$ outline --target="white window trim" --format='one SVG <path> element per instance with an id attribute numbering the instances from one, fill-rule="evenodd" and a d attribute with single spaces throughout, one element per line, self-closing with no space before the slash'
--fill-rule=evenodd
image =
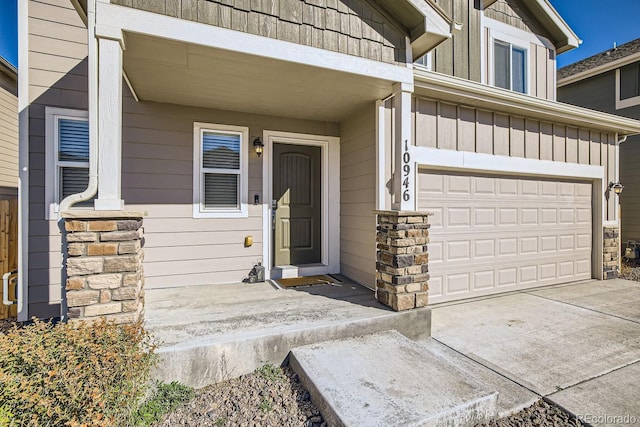
<path id="1" fill-rule="evenodd" d="M 249 128 L 247 127 L 208 123 L 194 122 L 193 163 L 193 218 L 244 218 L 248 217 L 248 170 Z M 239 201 L 239 208 L 233 209 L 204 209 L 202 197 L 204 188 L 203 181 L 203 174 L 201 166 L 202 161 L 201 136 L 204 131 L 221 132 L 238 134 L 241 138 L 240 145 L 240 153 L 239 190 L 240 194 Z"/>
<path id="2" fill-rule="evenodd" d="M 45 157 L 46 161 L 45 174 L 45 220 L 57 220 L 60 218 L 59 213 L 59 206 L 60 200 L 58 200 L 59 190 L 59 168 L 58 153 L 59 149 L 58 138 L 58 119 L 82 119 L 89 120 L 89 111 L 51 107 L 45 107 Z M 88 166 L 89 162 L 82 162 L 82 166 Z"/>
<path id="3" fill-rule="evenodd" d="M 616 102 L 615 106 L 616 110 L 632 107 L 640 104 L 640 96 L 633 97 L 622 100 L 620 90 L 620 67 L 615 70 L 615 97 Z"/>
<path id="4" fill-rule="evenodd" d="M 425 69 L 431 71 L 433 71 L 433 51 L 428 51 L 424 56 L 425 60 L 425 64 L 423 64 L 415 62 L 414 61 L 413 66 L 418 68 L 421 69 Z"/>
<path id="5" fill-rule="evenodd" d="M 495 87 L 494 76 L 494 47 L 495 39 L 504 42 L 525 50 L 525 83 L 526 89 L 525 94 L 532 94 L 531 57 L 531 44 L 540 45 L 555 52 L 555 48 L 551 42 L 545 38 L 484 16 L 482 16 L 481 21 L 483 30 L 481 36 L 482 42 L 482 73 L 487 70 L 488 75 L 482 75 L 482 82 Z M 486 29 L 489 29 L 489 41 L 485 40 Z"/>

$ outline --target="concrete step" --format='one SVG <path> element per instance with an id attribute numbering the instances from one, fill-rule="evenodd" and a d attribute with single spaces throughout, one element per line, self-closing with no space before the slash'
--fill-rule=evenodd
<path id="1" fill-rule="evenodd" d="M 462 369 L 447 359 L 444 352 L 438 351 L 423 343 L 414 342 L 394 330 L 381 333 L 314 344 L 292 349 L 290 356 L 290 365 L 296 371 L 329 425 L 336 426 L 463 426 L 472 425 L 496 417 L 498 393 L 470 376 L 468 370 Z"/>
<path id="2" fill-rule="evenodd" d="M 277 290 L 265 283 L 189 287 L 149 291 L 146 297 L 148 307 L 152 307 L 146 320 L 146 326 L 158 344 L 159 363 L 153 374 L 154 379 L 166 382 L 177 381 L 198 388 L 251 372 L 267 363 L 281 365 L 292 348 L 309 344 L 389 330 L 396 330 L 412 339 L 427 338 L 430 334 L 430 308 L 424 308 L 402 312 L 394 312 L 375 301 L 372 291 L 346 281 L 342 286 L 315 286 L 292 290 Z"/>

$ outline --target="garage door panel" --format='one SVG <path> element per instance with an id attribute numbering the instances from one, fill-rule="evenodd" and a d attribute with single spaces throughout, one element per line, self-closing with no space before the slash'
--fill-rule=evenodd
<path id="1" fill-rule="evenodd" d="M 454 173 L 421 172 L 418 179 L 419 197 L 419 209 L 434 212 L 430 234 L 430 298 L 432 303 L 585 279 L 591 278 L 591 248 L 592 242 L 591 183 L 552 181 L 543 179 L 463 175 L 459 176 Z M 437 185 L 442 191 L 424 191 Z"/>

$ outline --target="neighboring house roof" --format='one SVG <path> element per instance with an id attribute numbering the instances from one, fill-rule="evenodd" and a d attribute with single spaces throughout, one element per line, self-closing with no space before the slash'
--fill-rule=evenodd
<path id="1" fill-rule="evenodd" d="M 9 91 L 15 95 L 17 95 L 17 69 L 10 63 L 4 58 L 0 55 L 0 87 L 2 87 Z"/>
<path id="2" fill-rule="evenodd" d="M 602 52 L 559 69 L 557 74 L 558 86 L 562 86 L 577 81 L 594 76 L 619 67 L 635 61 L 640 58 L 640 38 Z"/>

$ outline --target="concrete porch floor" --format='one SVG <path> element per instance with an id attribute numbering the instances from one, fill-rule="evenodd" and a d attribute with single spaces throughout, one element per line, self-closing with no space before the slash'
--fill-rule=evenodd
<path id="1" fill-rule="evenodd" d="M 157 353 L 160 357 L 160 363 L 154 375 L 157 379 L 168 382 L 175 380 L 195 387 L 199 387 L 248 373 L 267 363 L 280 365 L 293 347 L 389 330 L 395 330 L 412 339 L 423 339 L 430 335 L 430 309 L 426 308 L 397 313 L 375 301 L 373 291 L 340 276 L 342 283 L 331 285 L 319 285 L 278 290 L 268 282 L 251 284 L 245 283 L 180 287 L 145 291 L 145 325 L 158 344 Z"/>

